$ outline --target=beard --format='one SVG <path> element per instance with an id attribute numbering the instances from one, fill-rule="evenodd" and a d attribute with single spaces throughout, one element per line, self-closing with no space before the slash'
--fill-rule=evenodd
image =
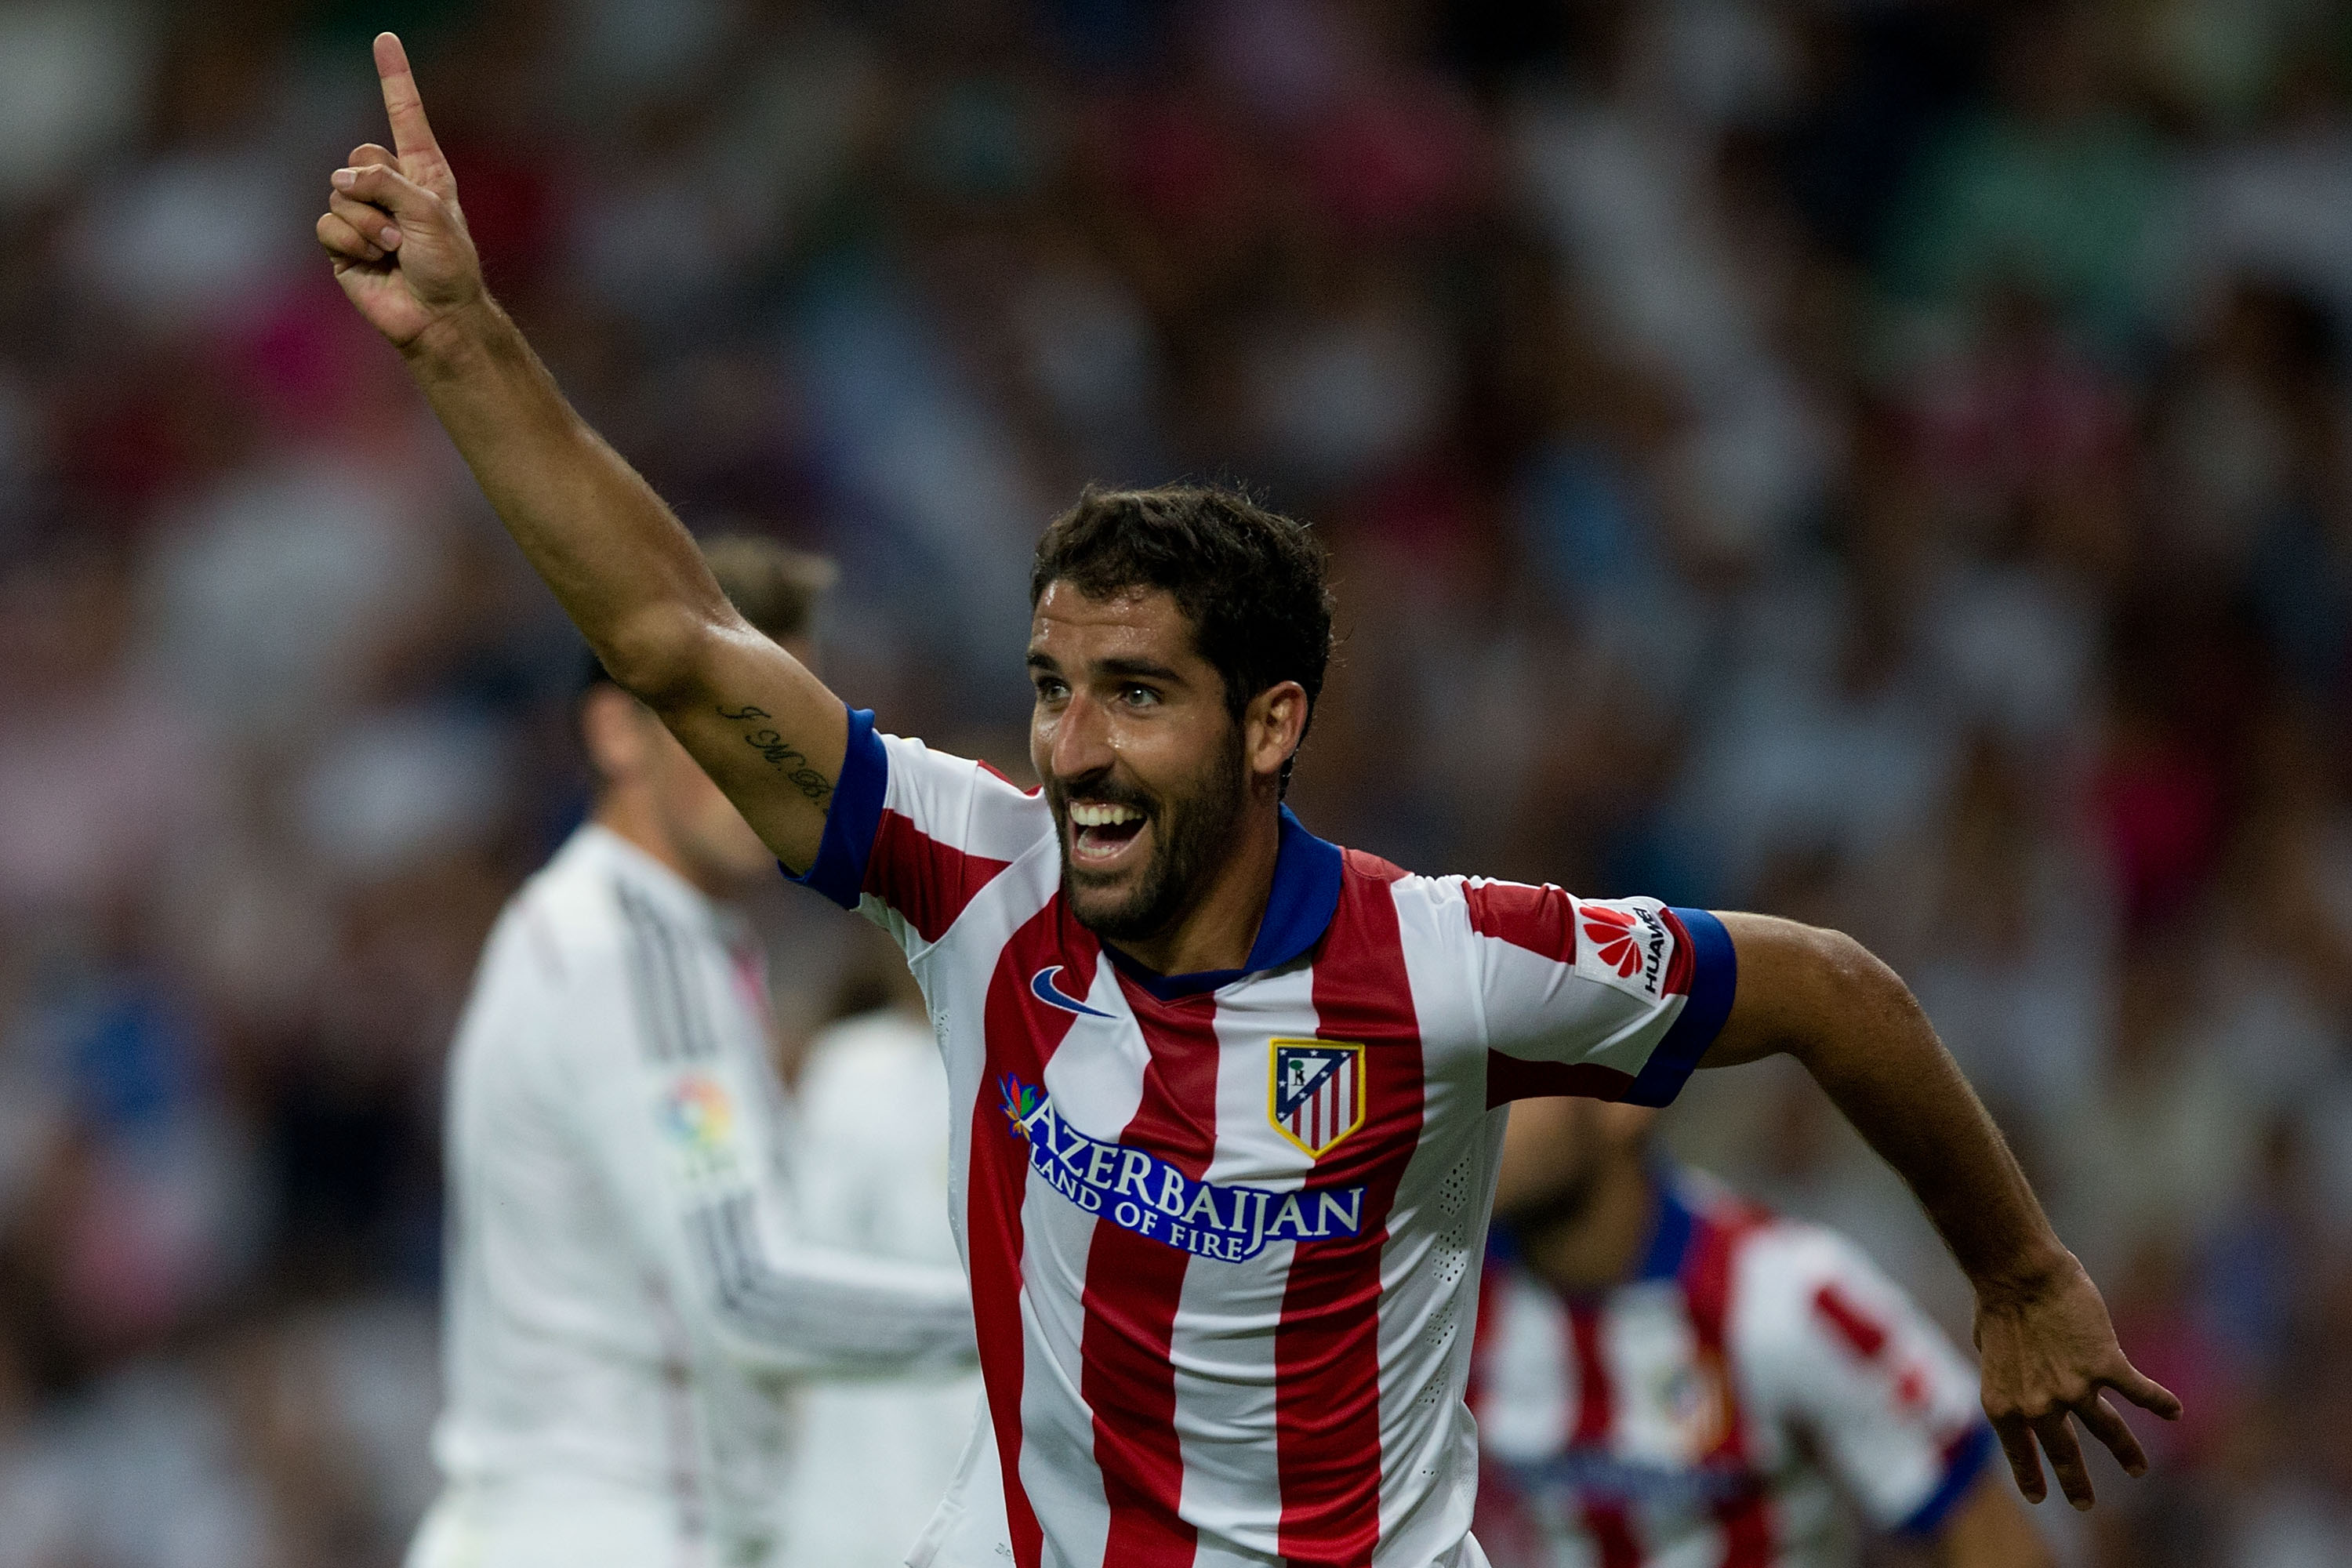
<path id="1" fill-rule="evenodd" d="M 1584 1221 L 1601 1190 L 1606 1160 L 1589 1160 L 1569 1177 L 1536 1200 L 1521 1205 L 1508 1218 L 1523 1237 L 1535 1238 L 1560 1229 L 1572 1228 Z"/>
<path id="2" fill-rule="evenodd" d="M 1233 840 L 1247 796 L 1241 726 L 1234 724 L 1226 744 L 1213 752 L 1181 795 L 1159 798 L 1106 775 L 1046 784 L 1046 795 L 1058 826 L 1064 900 L 1080 924 L 1097 936 L 1113 942 L 1137 942 L 1161 936 L 1188 914 L 1210 882 L 1217 858 Z M 1152 856 L 1125 897 L 1103 900 L 1117 879 L 1104 878 L 1072 864 L 1067 800 L 1074 792 L 1090 799 L 1126 805 L 1143 814 L 1153 836 Z"/>

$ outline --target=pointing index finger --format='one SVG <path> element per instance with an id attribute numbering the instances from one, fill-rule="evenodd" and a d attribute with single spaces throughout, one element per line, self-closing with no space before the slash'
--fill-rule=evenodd
<path id="1" fill-rule="evenodd" d="M 404 159 L 417 155 L 437 157 L 438 152 L 401 40 L 392 32 L 379 34 L 373 41 L 373 56 L 396 151 Z"/>

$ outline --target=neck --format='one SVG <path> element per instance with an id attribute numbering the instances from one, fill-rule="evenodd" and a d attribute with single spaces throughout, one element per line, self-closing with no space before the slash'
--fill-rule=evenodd
<path id="1" fill-rule="evenodd" d="M 1218 855 L 1212 879 L 1190 910 L 1166 931 L 1148 939 L 1118 942 L 1116 945 L 1132 960 L 1162 975 L 1177 975 L 1240 969 L 1245 965 L 1268 905 L 1281 842 L 1279 800 L 1252 804 L 1236 825 L 1234 838 Z"/>
<path id="2" fill-rule="evenodd" d="M 722 897 L 722 889 L 687 859 L 666 827 L 647 791 L 623 784 L 608 785 L 599 796 L 590 820 L 634 846 L 705 895 L 715 900 Z"/>
<path id="3" fill-rule="evenodd" d="M 1656 1225 L 1659 1196 L 1642 1159 L 1637 1154 L 1612 1160 L 1580 1211 L 1528 1237 L 1523 1252 L 1535 1273 L 1558 1289 L 1572 1294 L 1595 1294 L 1622 1283 L 1637 1266 Z"/>

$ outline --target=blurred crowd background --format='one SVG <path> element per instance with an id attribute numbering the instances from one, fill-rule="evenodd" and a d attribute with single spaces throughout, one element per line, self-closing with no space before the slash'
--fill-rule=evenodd
<path id="1" fill-rule="evenodd" d="M 2190 1404 L 2145 1483 L 2105 1478 L 2096 1516 L 2044 1519 L 2074 1565 L 2315 1568 L 2352 1558 L 2352 15 L 2325 0 L 883 0 L 856 5 L 727 0 L 8 0 L 0 5 L 0 1568 L 273 1568 L 391 1563 L 432 1486 L 440 1064 L 480 938 L 501 900 L 581 816 L 588 785 L 570 726 L 579 645 L 509 548 L 387 350 L 348 314 L 310 237 L 331 168 L 382 129 L 366 38 L 404 31 L 493 282 L 585 412 L 697 527 L 758 529 L 841 560 L 827 672 L 886 725 L 1024 771 L 1024 574 L 1036 531 L 1085 482 L 1233 478 L 1318 524 L 1337 556 L 1346 641 L 1293 795 L 1311 827 L 1405 863 L 1781 912 L 1852 930 L 1909 976 L 2104 1287 L 2134 1355 Z M 1966 1289 L 1907 1204 L 1801 1079 L 1760 1068 L 1697 1083 L 1667 1123 L 1678 1149 L 1774 1201 L 1853 1232 L 1965 1338 Z M 781 886 L 759 911 L 777 949 L 786 1041 L 878 992 L 863 929 Z"/>

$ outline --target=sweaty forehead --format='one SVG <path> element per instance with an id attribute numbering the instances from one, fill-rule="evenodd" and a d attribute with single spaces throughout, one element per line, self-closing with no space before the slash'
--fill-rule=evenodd
<path id="1" fill-rule="evenodd" d="M 1064 666 L 1110 658 L 1147 658 L 1169 666 L 1197 657 L 1191 626 L 1171 594 L 1161 589 L 1124 590 L 1101 597 L 1090 596 L 1064 579 L 1047 584 L 1034 611 L 1029 649 L 1032 654 L 1045 654 Z"/>

